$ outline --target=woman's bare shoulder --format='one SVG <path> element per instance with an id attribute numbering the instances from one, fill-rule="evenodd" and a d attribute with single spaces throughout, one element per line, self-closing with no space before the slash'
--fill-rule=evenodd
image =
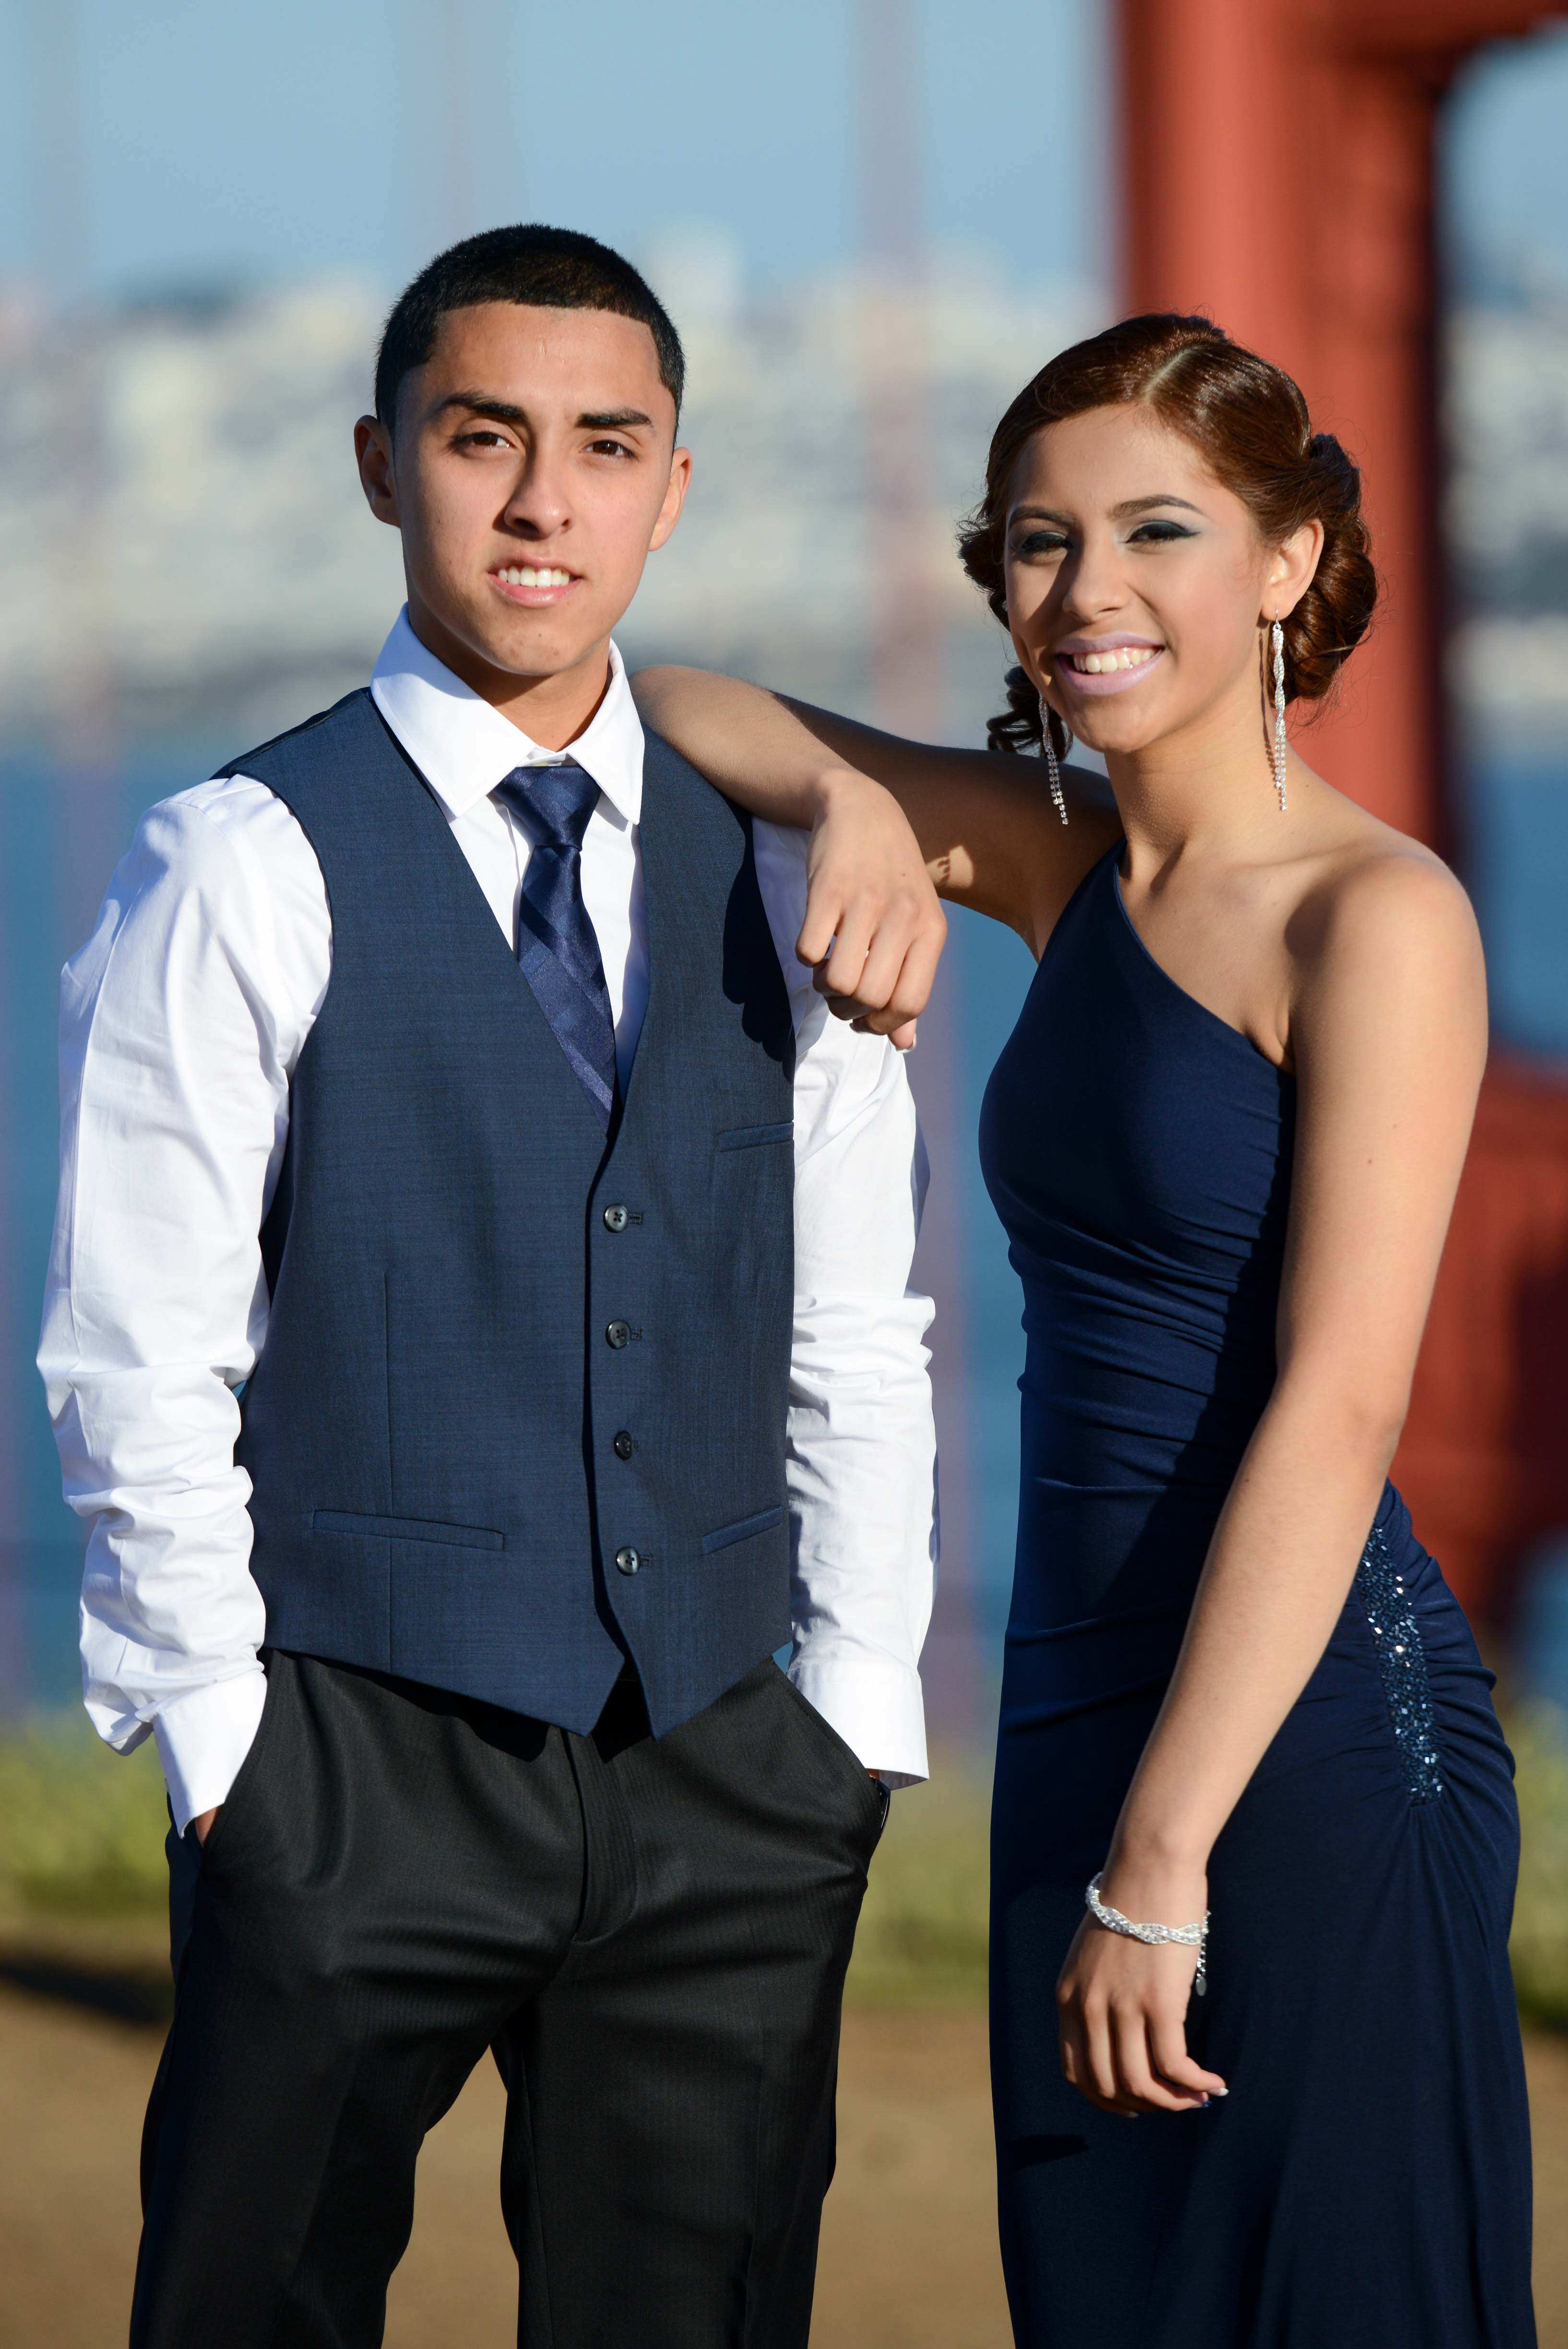
<path id="1" fill-rule="evenodd" d="M 1457 875 L 1433 849 L 1347 802 L 1340 803 L 1348 812 L 1319 848 L 1303 859 L 1299 890 L 1287 926 L 1287 944 L 1299 973 L 1308 980 L 1343 972 L 1397 988 L 1403 982 L 1429 984 L 1443 972 L 1459 986 L 1485 985 L 1479 929 L 1469 898 Z"/>

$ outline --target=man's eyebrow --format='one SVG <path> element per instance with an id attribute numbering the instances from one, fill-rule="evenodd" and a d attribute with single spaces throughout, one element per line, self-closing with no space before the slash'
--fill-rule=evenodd
<path id="1" fill-rule="evenodd" d="M 652 428 L 653 420 L 647 413 L 630 409 L 583 412 L 576 419 L 578 429 L 600 430 L 629 429 L 639 427 Z"/>
<path id="2" fill-rule="evenodd" d="M 431 419 L 454 409 L 525 429 L 529 421 L 528 412 L 521 407 L 477 388 L 461 388 L 447 394 L 431 412 Z M 627 429 L 637 428 L 653 429 L 653 418 L 642 411 L 628 408 L 610 410 L 581 412 L 576 419 L 576 429 L 594 430 Z"/>
<path id="3" fill-rule="evenodd" d="M 442 398 L 431 412 L 431 420 L 451 409 L 458 409 L 521 427 L 527 423 L 527 411 L 514 404 L 491 395 L 481 389 L 458 389 Z"/>

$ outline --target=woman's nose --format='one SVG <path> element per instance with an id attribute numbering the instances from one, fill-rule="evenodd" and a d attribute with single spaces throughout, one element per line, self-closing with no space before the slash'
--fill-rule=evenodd
<path id="1" fill-rule="evenodd" d="M 1086 618 L 1122 608 L 1127 600 L 1126 581 L 1113 549 L 1090 542 L 1085 545 L 1067 567 L 1064 578 L 1063 607 Z"/>

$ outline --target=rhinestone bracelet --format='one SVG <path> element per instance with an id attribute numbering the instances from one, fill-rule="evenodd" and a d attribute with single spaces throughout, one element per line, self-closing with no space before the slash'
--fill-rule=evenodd
<path id="1" fill-rule="evenodd" d="M 1175 1944 L 1198 1949 L 1198 1962 L 1193 1989 L 1199 1997 L 1206 1993 L 1206 1947 L 1210 1926 L 1210 1913 L 1206 1911 L 1202 1920 L 1189 1926 L 1176 1927 L 1133 1921 L 1118 1909 L 1104 1902 L 1100 1896 L 1101 1875 L 1097 1873 L 1087 1887 L 1085 1902 L 1097 1924 L 1110 1931 L 1150 1946 Z"/>

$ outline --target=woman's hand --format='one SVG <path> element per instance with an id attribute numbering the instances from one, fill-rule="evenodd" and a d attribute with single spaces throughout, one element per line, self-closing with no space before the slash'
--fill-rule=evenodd
<path id="1" fill-rule="evenodd" d="M 1198 2065 L 1187 2051 L 1185 2019 L 1197 1968 L 1198 1950 L 1179 1944 L 1147 1945 L 1108 1930 L 1086 1914 L 1068 1953 L 1057 1987 L 1062 2064 L 1066 2079 L 1100 2109 L 1133 2116 L 1149 2111 L 1194 2111 L 1228 2092 L 1223 2079 Z M 1106 1870 L 1103 1898 L 1127 1916 L 1171 1924 L 1189 1924 L 1207 1911 L 1207 1881 L 1200 1871 L 1117 1871 L 1113 1865 Z"/>
<path id="2" fill-rule="evenodd" d="M 897 800 L 882 786 L 850 768 L 839 768 L 825 775 L 819 787 L 808 862 L 808 904 L 796 950 L 802 961 L 816 970 L 815 983 L 835 1013 L 907 1049 L 915 1040 L 915 1022 L 928 999 L 946 936 L 946 920 L 914 833 Z"/>

